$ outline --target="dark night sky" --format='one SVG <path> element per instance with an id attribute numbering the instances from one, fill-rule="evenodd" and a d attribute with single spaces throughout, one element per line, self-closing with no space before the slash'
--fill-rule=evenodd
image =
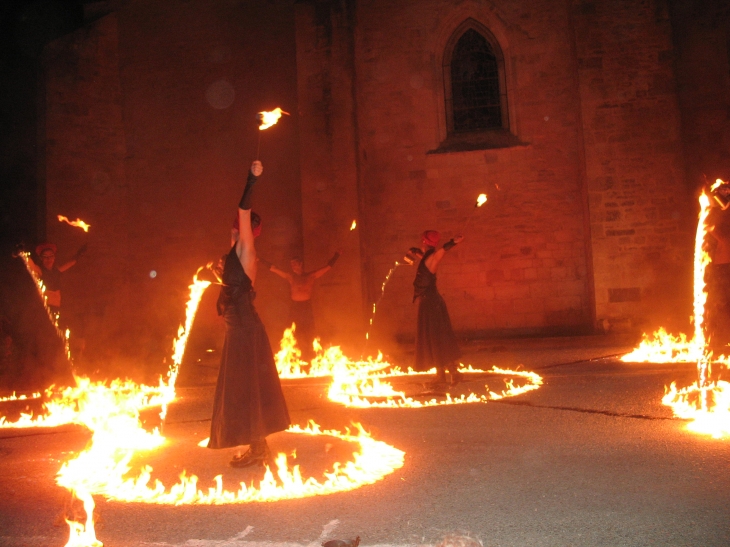
<path id="1" fill-rule="evenodd" d="M 42 98 L 41 59 L 44 46 L 51 41 L 75 30 L 83 25 L 83 0 L 3 0 L 0 4 L 0 245 L 4 249 L 21 241 L 31 245 L 42 238 L 44 229 L 39 224 L 41 201 L 37 198 L 43 190 L 38 174 L 39 159 L 38 132 L 40 125 L 38 104 Z"/>

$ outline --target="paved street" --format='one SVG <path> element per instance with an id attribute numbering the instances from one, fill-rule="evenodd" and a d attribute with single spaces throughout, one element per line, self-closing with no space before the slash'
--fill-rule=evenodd
<path id="1" fill-rule="evenodd" d="M 326 428 L 341 428 L 360 421 L 375 437 L 405 451 L 405 465 L 379 482 L 351 492 L 281 502 L 218 506 L 160 506 L 106 501 L 97 496 L 97 538 L 107 546 L 208 547 L 318 546 L 323 540 L 361 538 L 361 545 L 463 545 L 462 535 L 481 541 L 484 546 L 542 547 L 593 546 L 730 546 L 730 442 L 690 434 L 660 401 L 665 385 L 691 383 L 694 371 L 693 365 L 623 364 L 614 357 L 629 348 L 599 337 L 475 342 L 466 347 L 463 362 L 481 367 L 522 365 L 542 375 L 545 383 L 541 389 L 505 401 L 421 409 L 346 409 L 328 402 L 324 380 L 310 379 L 283 382 L 293 421 L 302 424 L 311 418 Z M 90 436 L 83 428 L 66 426 L 53 430 L 0 430 L 0 544 L 12 546 L 63 546 L 69 534 L 61 516 L 70 494 L 53 483 L 60 463 L 85 446 Z M 257 471 L 228 469 L 229 450 L 212 451 L 195 446 L 208 432 L 213 386 L 204 378 L 180 388 L 165 429 L 170 444 L 144 458 L 163 482 L 170 484 L 183 469 L 200 476 L 200 487 L 207 487 L 220 472 L 227 487 L 254 479 Z M 349 445 L 324 437 L 306 438 L 283 432 L 270 438 L 272 450 L 296 453 L 305 474 L 320 475 L 336 456 L 347 458 Z M 471 376 L 463 388 L 483 394 L 485 382 L 494 390 L 503 386 L 501 376 Z M 418 391 L 421 379 L 396 379 L 393 383 L 409 392 Z"/>

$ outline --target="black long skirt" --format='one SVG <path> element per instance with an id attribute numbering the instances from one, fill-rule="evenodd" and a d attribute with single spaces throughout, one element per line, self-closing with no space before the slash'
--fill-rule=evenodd
<path id="1" fill-rule="evenodd" d="M 247 302 L 226 307 L 223 315 L 226 323 L 226 331 L 215 395 L 210 437 L 208 448 L 223 448 L 247 445 L 270 434 L 288 429 L 290 420 L 269 340 L 264 327 L 252 304 Z"/>
<path id="2" fill-rule="evenodd" d="M 415 353 L 415 369 L 419 371 L 426 371 L 433 367 L 440 367 L 448 365 L 462 356 L 452 326 L 446 305 L 441 295 L 437 291 L 427 292 L 427 293 L 419 298 Z"/>

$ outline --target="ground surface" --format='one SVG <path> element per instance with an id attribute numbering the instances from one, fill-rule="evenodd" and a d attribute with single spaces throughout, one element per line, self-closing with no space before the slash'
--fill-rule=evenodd
<path id="1" fill-rule="evenodd" d="M 404 466 L 379 482 L 352 492 L 290 501 L 221 506 L 163 506 L 118 503 L 96 498 L 99 517 L 97 536 L 106 546 L 247 547 L 279 545 L 318 547 L 325 539 L 361 537 L 361 546 L 437 544 L 453 534 L 476 538 L 486 546 L 702 546 L 730 546 L 730 442 L 690 434 L 660 401 L 666 385 L 675 380 L 682 386 L 693 381 L 692 365 L 623 364 L 614 357 L 629 347 L 609 346 L 603 337 L 582 338 L 472 343 L 462 361 L 483 367 L 521 364 L 545 377 L 542 389 L 504 401 L 436 408 L 392 410 L 352 410 L 328 402 L 323 380 L 285 381 L 284 387 L 294 423 L 313 419 L 325 427 L 340 428 L 358 420 L 377 438 L 406 452 Z M 70 494 L 54 484 L 54 476 L 62 462 L 84 446 L 90 436 L 81 428 L 67 426 L 53 430 L 0 431 L 0 546 L 63 546 L 69 536 L 61 516 Z M 231 452 L 197 448 L 196 443 L 207 436 L 213 386 L 192 384 L 180 389 L 165 429 L 170 444 L 145 458 L 162 482 L 171 482 L 183 468 L 201 477 L 200 485 L 211 485 L 213 476 L 222 473 L 226 486 L 253 479 L 253 472 L 227 468 Z M 325 438 L 304 439 L 284 432 L 270 438 L 273 450 L 296 451 L 304 472 L 320 473 L 340 451 L 346 455 L 348 448 Z M 501 387 L 501 378 L 473 376 L 465 386 L 482 393 L 485 382 L 493 389 Z M 397 381 L 407 390 L 417 391 L 420 380 L 410 378 Z"/>

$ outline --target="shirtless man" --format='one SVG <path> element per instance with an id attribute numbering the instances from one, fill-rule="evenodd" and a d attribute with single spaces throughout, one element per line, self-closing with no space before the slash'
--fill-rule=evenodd
<path id="1" fill-rule="evenodd" d="M 707 220 L 708 232 L 711 237 L 710 244 L 710 253 L 712 261 L 706 268 L 706 278 L 708 293 L 707 332 L 710 345 L 716 348 L 718 352 L 728 354 L 730 348 L 726 347 L 730 340 L 730 209 L 719 204 L 730 203 L 730 184 L 725 184 L 713 191 L 720 198 L 710 212 Z"/>
<path id="2" fill-rule="evenodd" d="M 271 264 L 270 271 L 289 281 L 291 302 L 289 318 L 289 324 L 296 323 L 296 336 L 303 354 L 307 357 L 311 355 L 312 347 L 312 342 L 315 336 L 315 328 L 311 300 L 315 281 L 329 271 L 334 265 L 341 254 L 338 249 L 324 267 L 310 272 L 305 272 L 301 258 L 295 257 L 290 261 L 291 273 L 279 269 Z"/>

